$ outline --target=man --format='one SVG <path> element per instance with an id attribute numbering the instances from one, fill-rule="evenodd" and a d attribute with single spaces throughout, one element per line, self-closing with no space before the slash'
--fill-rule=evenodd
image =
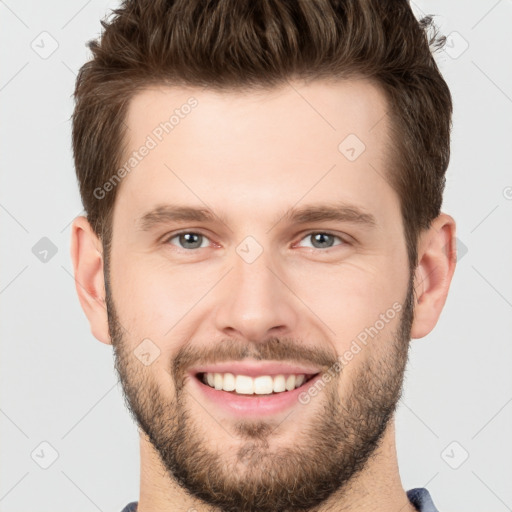
<path id="1" fill-rule="evenodd" d="M 449 151 L 452 104 L 449 92 L 429 49 L 443 41 L 425 36 L 432 19 L 415 20 L 407 1 L 345 0 L 271 1 L 125 0 L 105 27 L 100 41 L 90 43 L 94 58 L 83 66 L 76 81 L 73 146 L 80 189 L 87 216 L 75 218 L 72 231 L 72 255 L 78 294 L 95 338 L 114 347 L 116 365 L 128 406 L 140 430 L 141 475 L 139 500 L 128 505 L 124 512 L 189 511 L 436 511 L 427 489 L 402 489 L 395 447 L 394 411 L 400 396 L 410 340 L 423 337 L 434 328 L 444 305 L 455 266 L 455 220 L 440 211 Z"/>

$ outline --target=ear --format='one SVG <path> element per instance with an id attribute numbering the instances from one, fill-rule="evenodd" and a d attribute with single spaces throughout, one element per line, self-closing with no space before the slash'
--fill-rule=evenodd
<path id="1" fill-rule="evenodd" d="M 108 319 L 105 298 L 105 287 L 103 271 L 103 248 L 101 242 L 94 232 L 86 217 L 80 216 L 73 220 L 71 236 L 71 256 L 74 270 L 75 284 L 80 303 L 89 321 L 91 331 L 95 338 L 106 344 L 111 344 L 108 326 Z"/>
<path id="2" fill-rule="evenodd" d="M 454 219 L 449 215 L 441 213 L 432 223 L 430 228 L 421 235 L 418 244 L 418 264 L 416 268 L 414 281 L 415 295 L 414 320 L 411 329 L 411 338 L 421 338 L 427 335 L 435 327 L 445 303 L 456 264 L 456 242 L 455 233 L 456 227 Z"/>

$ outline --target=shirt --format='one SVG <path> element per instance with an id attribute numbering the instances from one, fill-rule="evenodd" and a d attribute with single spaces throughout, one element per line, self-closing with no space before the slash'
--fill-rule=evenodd
<path id="1" fill-rule="evenodd" d="M 425 488 L 415 488 L 410 490 L 406 493 L 409 500 L 414 507 L 420 512 L 439 512 L 435 506 L 427 489 Z M 137 512 L 137 506 L 138 502 L 131 502 L 120 512 Z"/>

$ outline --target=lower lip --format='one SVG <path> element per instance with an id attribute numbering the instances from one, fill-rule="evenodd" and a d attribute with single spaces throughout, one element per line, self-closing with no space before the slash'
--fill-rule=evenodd
<path id="1" fill-rule="evenodd" d="M 301 386 L 293 390 L 269 395 L 248 395 L 236 394 L 232 392 L 217 390 L 203 383 L 195 375 L 191 380 L 194 386 L 210 401 L 221 409 L 237 416 L 266 416 L 276 414 L 285 411 L 297 404 L 300 404 L 299 397 L 302 393 L 307 392 L 309 388 L 315 384 L 317 380 L 321 379 L 320 373 L 305 383 Z"/>

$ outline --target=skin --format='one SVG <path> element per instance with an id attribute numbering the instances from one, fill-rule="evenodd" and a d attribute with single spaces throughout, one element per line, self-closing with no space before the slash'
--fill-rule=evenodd
<path id="1" fill-rule="evenodd" d="M 417 271 L 410 277 L 398 196 L 386 180 L 389 125 L 385 97 L 375 85 L 362 81 L 294 83 L 269 91 L 248 94 L 168 87 L 146 89 L 132 99 L 127 116 L 129 153 L 141 146 L 154 128 L 193 95 L 199 103 L 119 184 L 113 215 L 113 235 L 109 266 L 109 298 L 106 294 L 103 247 L 84 216 L 73 222 L 71 250 L 78 295 L 94 336 L 101 342 L 114 345 L 117 367 L 137 420 L 146 415 L 147 425 L 141 429 L 141 479 L 139 512 L 190 510 L 218 510 L 179 486 L 147 431 L 152 429 L 162 443 L 169 439 L 180 417 L 188 413 L 183 449 L 191 458 L 207 452 L 220 462 L 217 478 L 222 483 L 262 482 L 275 463 L 273 456 L 301 446 L 315 472 L 351 451 L 350 442 L 334 435 L 352 433 L 364 444 L 371 430 L 378 434 L 378 444 L 369 449 L 362 469 L 346 473 L 351 477 L 309 509 L 321 511 L 414 511 L 399 480 L 393 415 L 378 429 L 372 423 L 370 399 L 365 409 L 362 384 L 379 386 L 385 391 L 371 395 L 374 406 L 391 412 L 399 397 L 409 340 L 426 336 L 436 325 L 446 299 L 455 266 L 455 220 L 443 212 L 419 238 Z M 175 362 L 187 349 L 208 361 L 215 353 L 235 356 L 229 347 L 245 348 L 250 355 L 278 355 L 270 340 L 280 339 L 298 361 L 307 362 L 307 353 L 339 359 L 361 331 L 375 323 L 396 302 L 403 307 L 310 403 L 261 421 L 259 434 L 248 427 L 256 426 L 217 409 L 193 388 Z M 376 217 L 374 228 L 341 221 L 310 222 L 304 225 L 286 223 L 281 217 L 289 208 L 336 201 L 350 202 Z M 208 207 L 218 216 L 213 222 L 166 222 L 147 231 L 140 230 L 140 217 L 161 203 Z M 356 134 L 367 148 L 355 161 L 349 161 L 337 148 L 349 133 Z M 249 235 L 264 249 L 256 260 L 248 265 L 235 249 Z M 132 353 L 148 337 L 161 352 L 154 362 L 146 367 Z M 204 234 L 201 249 L 190 249 L 174 235 L 177 231 Z M 311 236 L 319 232 L 333 233 L 332 247 L 315 247 Z M 414 315 L 409 322 L 404 312 L 410 283 L 415 288 Z M 281 466 L 277 474 L 287 482 L 299 465 Z M 323 432 L 340 445 L 321 446 L 315 433 Z M 239 454 L 254 445 L 253 459 L 242 461 Z M 363 420 L 360 427 L 352 415 L 359 406 Z M 330 432 L 321 430 L 329 417 L 333 418 Z M 196 451 L 186 444 L 194 439 Z"/>

